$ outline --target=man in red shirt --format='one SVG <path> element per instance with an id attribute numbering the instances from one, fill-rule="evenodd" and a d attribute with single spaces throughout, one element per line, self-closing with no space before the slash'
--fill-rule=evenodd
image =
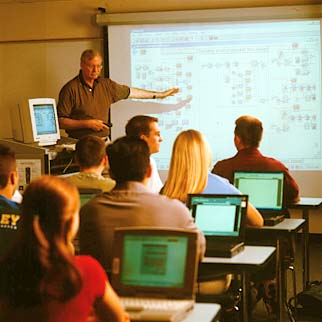
<path id="1" fill-rule="evenodd" d="M 299 188 L 293 177 L 291 175 L 287 167 L 281 162 L 273 158 L 262 155 L 259 150 L 259 146 L 262 138 L 263 130 L 262 124 L 260 120 L 254 117 L 245 115 L 240 117 L 235 121 L 234 142 L 238 152 L 236 155 L 230 158 L 217 162 L 212 169 L 212 173 L 219 175 L 228 179 L 232 184 L 233 182 L 234 171 L 282 171 L 285 173 L 284 190 L 284 198 L 285 204 L 291 204 L 297 202 L 299 199 Z"/>

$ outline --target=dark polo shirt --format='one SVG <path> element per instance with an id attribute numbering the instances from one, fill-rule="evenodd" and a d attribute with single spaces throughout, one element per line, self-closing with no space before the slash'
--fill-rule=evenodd
<path id="1" fill-rule="evenodd" d="M 130 88 L 125 85 L 121 85 L 108 78 L 101 77 L 95 80 L 93 88 L 86 84 L 80 71 L 79 75 L 64 85 L 60 92 L 57 108 L 58 112 L 58 117 L 63 117 L 80 120 L 89 119 L 98 119 L 104 122 L 108 122 L 108 114 L 111 104 L 128 97 L 130 93 Z M 108 132 L 104 135 L 104 133 L 98 133 L 88 129 L 82 130 L 66 130 L 67 133 L 72 136 L 78 138 L 86 134 L 93 134 L 103 136 L 107 136 Z"/>
<path id="2" fill-rule="evenodd" d="M 21 221 L 20 214 L 21 212 L 20 205 L 15 202 L 8 199 L 1 195 L 0 196 L 0 257 L 3 256 L 12 245 L 18 236 L 18 232 L 21 226 Z"/>

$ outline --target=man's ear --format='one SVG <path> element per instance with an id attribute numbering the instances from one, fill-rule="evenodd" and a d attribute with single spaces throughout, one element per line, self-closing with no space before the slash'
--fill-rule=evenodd
<path id="1" fill-rule="evenodd" d="M 104 156 L 101 163 L 105 168 L 108 163 L 108 159 L 107 155 L 104 155 Z"/>
<path id="2" fill-rule="evenodd" d="M 147 136 L 144 134 L 142 134 L 138 137 L 141 139 L 145 141 L 147 141 Z"/>
<path id="3" fill-rule="evenodd" d="M 239 136 L 235 134 L 234 137 L 234 141 L 236 148 L 239 144 L 240 146 L 241 140 Z"/>
<path id="4" fill-rule="evenodd" d="M 152 175 L 152 167 L 150 163 L 149 166 L 147 170 L 146 177 L 146 178 L 150 178 Z"/>
<path id="5" fill-rule="evenodd" d="M 12 171 L 9 176 L 9 180 L 8 181 L 10 182 L 7 182 L 11 185 L 15 185 L 14 186 L 17 184 L 18 176 L 18 175 L 16 171 Z"/>

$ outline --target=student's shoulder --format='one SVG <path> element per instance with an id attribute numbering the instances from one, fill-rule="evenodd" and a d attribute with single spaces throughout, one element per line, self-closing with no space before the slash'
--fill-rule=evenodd
<path id="1" fill-rule="evenodd" d="M 267 164 L 267 169 L 269 169 L 271 171 L 288 171 L 288 169 L 286 165 L 281 161 L 271 156 L 264 156 L 265 159 Z"/>
<path id="2" fill-rule="evenodd" d="M 210 173 L 209 172 L 208 179 L 208 183 L 204 193 L 223 193 L 240 194 L 240 191 L 229 182 L 229 180 L 216 174 Z"/>
<path id="3" fill-rule="evenodd" d="M 221 176 L 213 173 L 209 173 L 208 176 L 208 186 L 214 185 L 218 185 L 231 186 L 231 185 L 228 179 Z"/>
<path id="4" fill-rule="evenodd" d="M 214 165 L 211 172 L 214 173 L 218 173 L 220 174 L 222 170 L 227 170 L 227 168 L 230 169 L 236 162 L 236 156 L 235 156 L 228 158 L 217 161 Z"/>
<path id="5" fill-rule="evenodd" d="M 94 287 L 100 287 L 104 289 L 104 284 L 107 279 L 106 273 L 101 265 L 96 259 L 91 256 L 87 255 L 78 255 L 74 257 L 74 264 L 81 273 L 83 277 L 87 280 L 83 281 L 85 280 L 82 281 L 86 283 L 93 284 L 91 286 L 92 288 L 94 284 L 96 286 Z"/>
<path id="6" fill-rule="evenodd" d="M 179 211 L 184 211 L 184 213 L 187 209 L 184 203 L 176 199 L 172 199 L 166 196 L 154 193 L 152 193 L 148 192 L 146 195 L 148 202 L 156 207 L 166 207 L 169 209 L 176 209 Z"/>

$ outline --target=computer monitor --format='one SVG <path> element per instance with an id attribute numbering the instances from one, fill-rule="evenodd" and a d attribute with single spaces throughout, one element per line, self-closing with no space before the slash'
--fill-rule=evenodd
<path id="1" fill-rule="evenodd" d="M 55 98 L 33 98 L 21 103 L 13 110 L 11 114 L 13 134 L 13 138 L 24 143 L 32 143 L 36 142 L 40 146 L 55 145 L 60 138 L 60 135 L 57 112 Z"/>
<path id="2" fill-rule="evenodd" d="M 234 171 L 234 185 L 244 194 L 249 195 L 249 200 L 257 209 L 262 210 L 272 210 L 277 211 L 283 209 L 283 201 L 284 179 L 284 173 L 282 172 L 270 171 L 272 172 L 266 171 L 262 172 L 258 171 Z"/>

